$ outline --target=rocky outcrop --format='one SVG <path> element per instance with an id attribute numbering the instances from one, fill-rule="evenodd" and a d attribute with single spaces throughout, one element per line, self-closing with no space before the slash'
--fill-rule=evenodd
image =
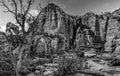
<path id="1" fill-rule="evenodd" d="M 69 49 L 72 48 L 73 44 L 74 45 L 75 38 L 76 24 L 76 17 L 68 14 L 63 11 L 60 7 L 52 3 L 50 4 L 49 4 L 44 8 L 42 9 L 41 14 L 38 19 L 38 23 L 39 22 L 37 26 L 39 26 L 35 29 L 37 30 L 36 32 L 40 34 L 41 32 L 43 35 L 42 40 L 44 40 L 44 42 L 46 45 L 46 49 L 50 50 L 48 51 L 53 51 L 54 49 L 54 53 L 56 51 Z"/>
<path id="2" fill-rule="evenodd" d="M 111 44 L 112 46 L 112 39 L 117 36 L 118 38 L 119 36 L 119 27 L 120 29 L 119 20 L 119 12 L 118 11 L 120 10 L 115 10 L 117 11 L 111 12 L 113 13 L 107 12 L 101 15 L 97 15 L 95 14 L 90 12 L 84 15 L 83 18 L 83 24 L 85 24 L 90 27 L 90 29 L 94 32 L 95 36 L 95 43 L 100 43 L 104 44 L 104 50 L 107 51 L 112 51 Z"/>
<path id="3" fill-rule="evenodd" d="M 90 26 L 86 25 L 88 24 L 83 24 L 82 21 L 83 20 L 82 17 L 74 16 L 70 15 L 66 13 L 58 6 L 52 3 L 50 4 L 49 4 L 44 8 L 43 9 L 41 12 L 41 14 L 38 19 L 39 23 L 37 29 L 38 31 L 37 32 L 46 34 L 46 38 L 47 37 L 49 36 L 50 40 L 50 44 L 51 48 L 57 48 L 58 51 L 59 49 L 59 48 L 63 50 L 65 50 L 82 46 L 91 45 L 92 45 L 95 37 L 94 34 L 93 30 L 90 29 Z M 82 40 L 84 42 L 79 42 Z M 80 46 L 75 46 L 78 45 Z M 76 50 L 78 50 L 77 48 Z M 58 46 L 55 46 L 56 45 Z"/>
<path id="4" fill-rule="evenodd" d="M 40 13 L 42 15 L 39 15 L 38 20 L 38 24 L 35 31 L 36 32 L 35 34 L 41 35 L 42 33 L 43 37 L 40 39 L 42 40 L 40 46 L 38 44 L 39 47 L 44 46 L 44 49 L 51 51 L 52 50 L 56 51 L 63 50 L 68 50 L 72 48 L 73 48 L 78 51 L 78 50 L 82 49 L 86 47 L 93 48 L 106 51 L 111 51 L 112 49 L 111 47 L 112 43 L 112 39 L 116 36 L 120 36 L 118 35 L 120 30 L 118 29 L 120 28 L 119 23 L 119 10 L 117 10 L 111 13 L 107 12 L 103 14 L 99 15 L 95 14 L 91 12 L 89 12 L 82 16 L 73 16 L 66 13 L 58 6 L 52 3 L 50 3 L 45 8 L 44 7 Z M 43 42 L 43 46 L 42 44 Z"/>
<path id="5" fill-rule="evenodd" d="M 35 25 L 35 37 L 33 38 L 34 42 L 34 45 L 38 45 L 36 47 L 36 52 L 41 52 L 42 49 L 48 51 L 55 50 L 53 51 L 66 50 L 73 48 L 75 48 L 75 50 L 79 50 L 83 49 L 80 47 L 86 48 L 84 47 L 88 47 L 95 48 L 104 47 L 104 50 L 109 51 L 113 50 L 112 49 L 111 47 L 112 43 L 112 39 L 117 36 L 119 39 L 120 29 L 120 17 L 119 19 L 120 13 L 120 9 L 117 10 L 111 13 L 107 12 L 103 14 L 99 15 L 95 14 L 96 13 L 89 12 L 82 16 L 75 16 L 68 14 L 65 12 L 58 6 L 52 3 L 49 3 L 47 6 L 40 11 L 40 14 L 38 18 L 38 25 Z M 15 27 L 9 23 L 10 26 L 9 27 L 11 26 L 11 29 L 18 28 L 16 27 Z M 36 38 L 38 36 L 42 34 L 43 36 Z M 16 31 L 15 29 L 14 31 Z"/>

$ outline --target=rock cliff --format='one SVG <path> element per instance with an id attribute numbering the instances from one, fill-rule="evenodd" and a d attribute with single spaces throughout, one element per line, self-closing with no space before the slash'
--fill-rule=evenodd
<path id="1" fill-rule="evenodd" d="M 66 13 L 58 6 L 52 3 L 49 3 L 45 8 L 44 7 L 40 13 L 42 15 L 39 15 L 37 28 L 36 29 L 36 34 L 44 33 L 43 37 L 41 37 L 43 42 L 43 45 L 41 44 L 42 46 L 45 45 L 44 43 L 46 43 L 46 50 L 47 48 L 50 52 L 50 50 L 68 50 L 72 48 L 73 48 L 77 51 L 84 48 L 93 48 L 106 51 L 112 51 L 111 45 L 112 47 L 112 41 L 114 37 L 119 36 L 119 29 L 120 27 L 119 22 L 120 24 L 119 15 L 119 10 L 117 10 L 111 13 L 109 12 L 107 12 L 103 14 L 98 15 L 94 13 L 90 12 L 89 12 L 82 16 L 76 16 L 70 15 Z"/>

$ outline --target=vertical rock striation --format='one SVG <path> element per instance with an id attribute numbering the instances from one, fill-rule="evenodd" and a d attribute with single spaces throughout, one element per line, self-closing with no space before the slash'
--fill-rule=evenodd
<path id="1" fill-rule="evenodd" d="M 119 34 L 120 29 L 119 31 L 120 26 L 119 25 L 119 21 L 118 10 L 115 11 L 111 13 L 107 12 L 103 14 L 99 15 L 95 14 L 91 12 L 89 12 L 82 16 L 73 16 L 66 13 L 58 6 L 52 3 L 51 3 L 46 6 L 46 7 L 42 9 L 41 14 L 38 19 L 37 31 L 35 32 L 46 34 L 42 36 L 49 37 L 50 41 L 49 42 L 51 48 L 58 48 L 56 50 L 60 49 L 67 50 L 72 49 L 70 48 L 75 48 L 77 50 L 81 48 L 79 47 L 90 47 L 95 48 L 104 47 L 104 50 L 109 51 L 111 51 L 111 42 L 114 37 L 118 34 Z M 52 50 L 54 49 L 50 49 Z"/>

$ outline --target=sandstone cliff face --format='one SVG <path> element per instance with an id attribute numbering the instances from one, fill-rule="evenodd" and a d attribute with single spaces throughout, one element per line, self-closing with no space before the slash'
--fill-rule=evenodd
<path id="1" fill-rule="evenodd" d="M 71 48 L 71 44 L 72 46 L 74 42 L 74 36 L 75 38 L 74 33 L 74 31 L 76 31 L 75 27 L 76 29 L 75 22 L 76 18 L 75 16 L 71 16 L 71 15 L 65 13 L 60 7 L 56 5 L 51 3 L 52 4 L 50 4 L 44 8 L 41 12 L 42 15 L 39 16 L 39 22 L 42 22 L 42 25 L 41 23 L 39 24 L 38 25 L 39 28 L 37 28 L 41 30 L 38 32 L 42 32 L 47 35 L 48 38 L 49 36 L 50 40 L 50 44 L 51 48 L 56 48 L 54 47 L 61 48 L 65 49 L 63 50 Z M 43 17 L 42 19 L 40 18 Z M 58 44 L 58 47 L 57 46 Z"/>
<path id="2" fill-rule="evenodd" d="M 96 39 L 95 39 L 97 43 L 102 43 L 103 42 L 104 43 L 105 41 L 105 51 L 111 51 L 111 46 L 112 42 L 111 44 L 113 38 L 117 36 L 119 39 L 119 35 L 120 29 L 119 31 L 120 26 L 119 21 L 119 12 L 120 14 L 119 10 L 115 10 L 117 11 L 111 12 L 113 13 L 107 12 L 101 15 L 97 15 L 93 13 L 86 13 L 83 17 L 83 24 L 85 24 L 90 27 L 90 29 L 94 32 L 95 36 Z"/>
<path id="3" fill-rule="evenodd" d="M 46 34 L 47 35 L 45 36 L 50 38 L 45 40 L 51 40 L 46 44 L 50 44 L 50 47 L 58 50 L 58 48 L 69 49 L 73 48 L 73 47 L 77 48 L 83 46 L 87 47 L 88 46 L 92 46 L 94 49 L 94 45 L 103 45 L 104 49 L 107 51 L 111 51 L 111 42 L 114 37 L 120 35 L 118 35 L 120 30 L 119 19 L 119 10 L 117 10 L 112 13 L 110 13 L 108 12 L 101 15 L 98 15 L 91 12 L 89 12 L 82 16 L 73 16 L 66 13 L 58 6 L 52 3 L 50 4 L 49 4 L 41 11 L 41 15 L 39 17 L 39 23 L 37 29 L 40 34 L 41 32 Z"/>

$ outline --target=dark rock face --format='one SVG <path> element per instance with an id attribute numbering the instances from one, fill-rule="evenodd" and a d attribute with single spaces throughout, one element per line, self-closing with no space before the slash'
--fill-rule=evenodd
<path id="1" fill-rule="evenodd" d="M 39 22 L 43 22 L 41 26 L 41 24 L 37 26 L 40 28 L 38 29 L 42 29 L 38 32 L 42 32 L 51 38 L 50 42 L 51 46 L 51 48 L 56 49 L 56 47 L 58 51 L 58 48 L 68 49 L 71 48 L 74 43 L 75 38 L 74 34 L 76 33 L 73 33 L 77 30 L 75 29 L 76 27 L 76 22 L 75 24 L 76 20 L 76 17 L 66 14 L 63 10 L 56 5 L 51 3 L 52 4 L 50 4 L 47 6 L 41 11 L 42 15 L 39 16 Z M 42 20 L 41 17 L 44 17 Z"/>
<path id="2" fill-rule="evenodd" d="M 75 48 L 81 46 L 85 46 L 89 45 L 88 46 L 93 44 L 93 41 L 95 38 L 93 30 L 90 29 L 90 26 L 89 26 L 86 24 L 82 23 L 82 21 L 85 21 L 81 18 L 83 17 L 72 16 L 64 12 L 60 7 L 56 5 L 51 3 L 52 4 L 50 4 L 43 9 L 42 12 L 43 13 L 40 17 L 40 18 L 44 16 L 44 18 L 40 21 L 39 22 L 43 21 L 45 22 L 41 25 L 43 26 L 39 26 L 42 30 L 40 31 L 49 35 L 55 36 L 59 36 L 57 37 L 58 39 L 56 40 L 60 42 L 60 39 L 63 43 L 62 44 L 58 44 L 58 46 L 62 45 L 64 45 L 60 47 L 60 48 L 69 49 L 73 48 L 75 45 L 76 47 Z M 53 38 L 52 38 L 51 42 L 53 43 L 55 42 L 52 42 Z M 76 45 L 78 45 L 80 46 L 76 46 Z M 91 28 L 92 27 L 94 26 L 91 26 Z M 83 42 L 80 42 L 81 41 Z"/>
<path id="3" fill-rule="evenodd" d="M 50 45 L 53 51 L 53 46 L 55 49 L 55 46 L 57 51 L 60 47 L 60 49 L 62 48 L 63 50 L 70 49 L 74 47 L 74 48 L 78 48 L 75 50 L 79 50 L 81 46 L 84 47 L 88 46 L 92 46 L 93 45 L 95 41 L 100 41 L 101 38 L 100 28 L 99 23 L 96 15 L 92 13 L 93 14 L 89 13 L 91 14 L 86 14 L 86 15 L 82 17 L 72 16 L 64 12 L 60 7 L 52 3 L 47 6 L 41 11 L 42 15 L 39 16 L 39 20 L 40 24 L 38 24 L 38 30 L 41 30 L 38 32 L 42 32 L 46 34 L 51 38 L 50 41 Z M 98 22 L 96 23 L 96 20 Z M 98 24 L 99 25 L 95 25 L 97 24 Z M 54 36 L 52 37 L 49 36 Z M 100 39 L 98 39 L 99 37 Z"/>
<path id="4" fill-rule="evenodd" d="M 106 51 L 110 51 L 113 49 L 111 47 L 112 43 L 111 43 L 113 39 L 113 38 L 117 36 L 119 39 L 119 27 L 120 29 L 119 22 L 119 10 L 117 10 L 112 13 L 107 12 L 102 15 L 97 15 L 93 13 L 88 13 L 83 16 L 83 24 L 86 24 L 89 28 L 90 26 L 90 29 L 94 32 L 95 36 L 94 34 L 95 39 L 95 43 L 100 43 L 104 44 L 104 50 Z"/>
<path id="5" fill-rule="evenodd" d="M 98 15 L 91 12 L 86 13 L 85 15 L 80 17 L 81 16 L 73 16 L 66 13 L 58 6 L 52 3 L 50 3 L 41 11 L 41 15 L 39 17 L 39 23 L 37 28 L 37 32 L 46 34 L 45 36 L 50 38 L 48 39 L 44 39 L 45 37 L 42 39 L 46 40 L 44 41 L 49 40 L 49 43 L 46 44 L 50 44 L 50 48 L 57 50 L 62 48 L 63 50 L 68 49 L 70 49 L 74 47 L 76 50 L 80 49 L 81 45 L 83 47 L 93 47 L 94 49 L 94 45 L 96 47 L 100 45 L 100 46 L 103 45 L 102 47 L 104 47 L 104 50 L 109 51 L 111 51 L 111 47 L 112 43 L 111 42 L 113 38 L 114 37 L 119 34 L 119 30 L 120 26 L 119 25 L 118 10 L 116 14 L 116 12 L 110 13 L 108 12 L 101 15 Z"/>

